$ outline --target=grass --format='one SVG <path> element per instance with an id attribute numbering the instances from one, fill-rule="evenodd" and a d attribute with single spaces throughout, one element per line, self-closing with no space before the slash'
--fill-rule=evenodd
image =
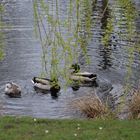
<path id="1" fill-rule="evenodd" d="M 139 129 L 140 131 L 140 121 L 138 120 L 125 121 L 115 120 L 105 120 L 107 121 L 99 120 L 57 120 L 39 119 L 35 119 L 27 117 L 1 117 L 0 120 L 0 140 L 139 140 L 140 136 Z"/>

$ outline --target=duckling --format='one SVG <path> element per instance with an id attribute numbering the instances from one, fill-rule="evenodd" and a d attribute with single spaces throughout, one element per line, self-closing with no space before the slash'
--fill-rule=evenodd
<path id="1" fill-rule="evenodd" d="M 17 98 L 21 97 L 21 90 L 20 86 L 12 82 L 8 83 L 5 85 L 5 94 L 12 98 Z"/>
<path id="2" fill-rule="evenodd" d="M 58 85 L 56 80 L 51 80 L 46 78 L 34 77 L 31 81 L 33 84 L 35 89 L 37 89 L 44 93 L 48 92 L 49 90 L 51 93 L 52 95 L 54 92 L 54 94 L 60 91 L 60 86 Z"/>
<path id="3" fill-rule="evenodd" d="M 70 79 L 75 82 L 83 85 L 84 84 L 88 84 L 88 86 L 92 86 L 97 84 L 96 83 L 97 75 L 92 73 L 86 72 L 80 72 L 80 66 L 76 63 L 72 65 L 71 68 L 72 70 L 73 68 L 73 72 L 71 74 Z"/>

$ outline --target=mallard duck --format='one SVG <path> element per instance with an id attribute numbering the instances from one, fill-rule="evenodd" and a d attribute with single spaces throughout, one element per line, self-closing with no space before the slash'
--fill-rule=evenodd
<path id="1" fill-rule="evenodd" d="M 70 69 L 74 70 L 71 72 L 70 79 L 71 80 L 77 83 L 79 84 L 77 85 L 85 84 L 91 86 L 95 85 L 96 83 L 97 75 L 92 73 L 86 72 L 80 72 L 80 66 L 76 63 L 77 64 L 73 64 Z"/>
<path id="2" fill-rule="evenodd" d="M 38 89 L 42 92 L 44 93 L 50 91 L 52 95 L 54 92 L 54 94 L 60 91 L 60 86 L 58 85 L 56 80 L 51 80 L 46 78 L 34 77 L 31 81 L 36 89 Z"/>
<path id="3" fill-rule="evenodd" d="M 10 97 L 17 98 L 21 97 L 21 90 L 20 86 L 12 82 L 8 83 L 5 85 L 5 94 L 9 96 Z"/>

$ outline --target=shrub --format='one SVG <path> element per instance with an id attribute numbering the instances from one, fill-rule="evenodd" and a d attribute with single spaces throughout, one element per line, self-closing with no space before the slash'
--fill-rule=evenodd
<path id="1" fill-rule="evenodd" d="M 77 109 L 84 114 L 89 118 L 106 118 L 114 114 L 110 111 L 110 110 L 106 104 L 102 103 L 102 102 L 98 97 L 94 95 L 95 96 L 91 95 L 86 95 L 88 96 L 84 96 L 76 99 L 72 102 L 72 106 Z"/>
<path id="2" fill-rule="evenodd" d="M 130 117 L 134 119 L 140 119 L 140 89 L 136 90 L 135 90 L 132 96 L 132 99 L 129 104 L 129 109 L 131 116 Z"/>

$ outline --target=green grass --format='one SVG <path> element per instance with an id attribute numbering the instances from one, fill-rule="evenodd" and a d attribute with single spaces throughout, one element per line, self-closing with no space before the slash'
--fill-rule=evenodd
<path id="1" fill-rule="evenodd" d="M 25 117 L 0 117 L 0 140 L 139 140 L 140 138 L 140 121 L 136 120 L 127 121 L 111 120 L 104 121 L 102 120 L 55 120 L 41 119 L 37 119 L 35 122 L 33 118 Z M 46 134 L 45 131 L 49 131 Z M 77 136 L 74 135 L 77 134 Z"/>

